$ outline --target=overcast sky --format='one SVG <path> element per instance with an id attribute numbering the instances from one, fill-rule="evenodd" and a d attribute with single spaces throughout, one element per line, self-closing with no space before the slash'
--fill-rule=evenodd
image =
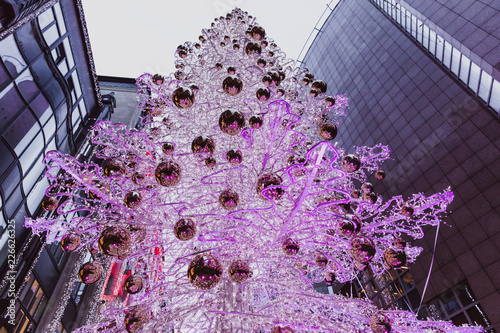
<path id="1" fill-rule="evenodd" d="M 98 75 L 125 77 L 135 78 L 146 72 L 168 74 L 174 71 L 174 53 L 177 46 L 187 41 L 196 41 L 203 28 L 208 28 L 215 17 L 224 15 L 235 7 L 239 7 L 255 17 L 260 25 L 264 27 L 268 36 L 273 39 L 290 58 L 296 59 L 314 27 L 329 4 L 333 8 L 338 0 L 270 0 L 184 0 L 180 1 L 162 0 L 83 0 L 84 8 L 96 67 Z M 327 10 L 321 22 L 325 20 L 331 10 Z"/>

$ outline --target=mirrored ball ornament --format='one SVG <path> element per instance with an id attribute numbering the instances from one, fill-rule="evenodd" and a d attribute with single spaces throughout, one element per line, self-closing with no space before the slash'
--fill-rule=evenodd
<path id="1" fill-rule="evenodd" d="M 344 171 L 348 173 L 352 173 L 357 171 L 360 169 L 361 163 L 359 159 L 354 155 L 350 154 L 348 154 L 342 158 L 342 167 Z"/>
<path id="2" fill-rule="evenodd" d="M 175 148 L 174 144 L 167 142 L 162 145 L 162 152 L 167 155 L 171 155 L 174 152 Z"/>
<path id="3" fill-rule="evenodd" d="M 317 80 L 312 83 L 311 87 L 321 93 L 325 93 L 327 90 L 327 85 L 324 81 L 318 80 Z"/>
<path id="4" fill-rule="evenodd" d="M 232 280 L 237 283 L 241 283 L 245 281 L 253 275 L 252 271 L 249 265 L 246 261 L 241 260 L 237 260 L 232 263 L 231 264 L 229 268 L 229 275 L 231 279 Z"/>
<path id="5" fill-rule="evenodd" d="M 213 157 L 209 157 L 205 159 L 205 165 L 210 168 L 212 169 L 213 168 L 216 166 L 216 161 Z"/>
<path id="6" fill-rule="evenodd" d="M 283 242 L 282 247 L 283 250 L 286 255 L 294 256 L 294 255 L 298 254 L 300 248 L 298 243 L 294 240 L 290 238 L 288 238 Z"/>
<path id="7" fill-rule="evenodd" d="M 115 160 L 109 160 L 104 168 L 104 175 L 107 177 L 117 176 L 121 176 L 125 174 L 126 170 L 125 166 L 124 165 L 121 161 Z"/>
<path id="8" fill-rule="evenodd" d="M 294 333 L 293 329 L 288 326 L 274 326 L 270 333 Z"/>
<path id="9" fill-rule="evenodd" d="M 126 313 L 124 321 L 126 331 L 129 333 L 135 333 L 139 331 L 149 320 L 149 315 L 147 311 L 143 309 L 137 308 L 135 308 Z"/>
<path id="10" fill-rule="evenodd" d="M 403 238 L 399 237 L 397 237 L 394 241 L 394 246 L 399 249 L 403 249 L 406 248 L 407 243 Z"/>
<path id="11" fill-rule="evenodd" d="M 245 51 L 247 55 L 259 54 L 260 55 L 262 51 L 261 45 L 258 43 L 251 42 L 247 43 L 245 47 Z"/>
<path id="12" fill-rule="evenodd" d="M 173 99 L 174 104 L 178 107 L 182 109 L 186 109 L 192 107 L 194 103 L 195 99 L 195 97 L 193 91 L 189 88 L 180 87 L 174 91 L 172 99 Z"/>
<path id="13" fill-rule="evenodd" d="M 365 201 L 369 203 L 374 204 L 377 202 L 378 196 L 374 193 L 363 193 L 362 197 L 363 201 Z"/>
<path id="14" fill-rule="evenodd" d="M 222 191 L 219 197 L 219 202 L 222 207 L 227 210 L 233 210 L 238 206 L 239 200 L 239 194 L 234 191 L 230 189 L 229 189 Z"/>
<path id="15" fill-rule="evenodd" d="M 234 75 L 229 75 L 231 76 L 226 77 L 223 82 L 222 85 L 223 91 L 227 94 L 231 96 L 235 96 L 239 94 L 241 91 L 243 87 L 243 83 L 242 82 L 238 77 Z"/>
<path id="16" fill-rule="evenodd" d="M 406 253 L 403 251 L 396 251 L 390 248 L 389 248 L 385 250 L 384 255 L 384 260 L 387 265 L 392 268 L 400 268 L 406 265 L 407 261 Z"/>
<path id="17" fill-rule="evenodd" d="M 215 149 L 215 145 L 214 141 L 210 138 L 205 136 L 197 136 L 193 141 L 191 147 L 193 152 L 196 153 L 204 153 L 213 154 L 213 153 Z"/>
<path id="18" fill-rule="evenodd" d="M 373 315 L 370 319 L 370 328 L 372 329 L 373 333 L 390 333 L 391 331 L 391 327 L 390 320 L 384 315 L 380 313 Z"/>
<path id="19" fill-rule="evenodd" d="M 383 180 L 386 176 L 385 172 L 383 170 L 379 170 L 375 173 L 375 177 L 380 180 Z"/>
<path id="20" fill-rule="evenodd" d="M 142 203 L 142 196 L 140 192 L 134 191 L 130 191 L 132 192 L 128 192 L 125 196 L 124 201 L 125 206 L 126 206 L 132 209 L 138 208 Z"/>
<path id="21" fill-rule="evenodd" d="M 142 290 L 143 286 L 143 280 L 140 276 L 136 275 L 130 275 L 125 281 L 124 285 L 124 289 L 127 293 L 131 294 L 135 294 L 138 293 Z"/>
<path id="22" fill-rule="evenodd" d="M 374 189 L 374 187 L 371 183 L 367 182 L 366 182 L 362 184 L 361 188 L 362 192 L 367 194 L 372 193 L 373 193 Z"/>
<path id="23" fill-rule="evenodd" d="M 264 39 L 266 34 L 265 31 L 265 29 L 259 26 L 254 26 L 251 30 L 250 34 L 253 40 L 256 41 L 260 41 Z"/>
<path id="24" fill-rule="evenodd" d="M 407 205 L 406 205 L 401 208 L 401 212 L 405 217 L 409 217 L 413 215 L 414 211 L 415 210 L 411 207 Z"/>
<path id="25" fill-rule="evenodd" d="M 283 188 L 279 187 L 270 188 L 266 190 L 266 188 L 273 186 L 277 186 L 281 185 L 282 181 L 281 177 L 277 175 L 263 175 L 258 179 L 256 187 L 257 195 L 258 193 L 261 198 L 265 199 L 278 200 L 282 197 L 285 192 Z"/>
<path id="26" fill-rule="evenodd" d="M 239 164 L 243 161 L 243 156 L 241 151 L 239 150 L 229 150 L 226 154 L 226 158 L 229 163 L 234 166 L 238 165 Z"/>
<path id="27" fill-rule="evenodd" d="M 72 252 L 78 249 L 81 243 L 81 239 L 80 236 L 74 233 L 69 233 L 65 235 L 64 235 L 60 243 L 61 248 L 66 252 Z"/>
<path id="28" fill-rule="evenodd" d="M 330 124 L 327 123 L 323 124 L 319 127 L 319 135 L 321 139 L 329 141 L 334 139 L 337 135 L 337 129 L 335 125 L 334 124 Z"/>
<path id="29" fill-rule="evenodd" d="M 99 247 L 102 253 L 111 256 L 120 256 L 125 254 L 129 250 L 131 243 L 131 237 L 130 233 L 127 229 L 120 227 L 113 227 L 115 226 L 107 228 L 102 232 L 98 242 Z"/>
<path id="30" fill-rule="evenodd" d="M 140 173 L 137 172 L 132 175 L 132 179 L 133 183 L 137 185 L 141 185 L 145 182 L 146 178 L 145 176 Z"/>
<path id="31" fill-rule="evenodd" d="M 177 163 L 170 161 L 167 162 L 163 162 L 159 164 L 155 170 L 155 177 L 158 183 L 163 186 L 168 187 L 174 186 L 180 182 L 181 178 L 181 168 Z"/>
<path id="32" fill-rule="evenodd" d="M 95 262 L 87 262 L 81 266 L 78 275 L 81 282 L 88 285 L 90 284 L 94 284 L 96 282 L 102 277 L 103 273 L 103 269 L 101 265 L 99 263 Z"/>
<path id="33" fill-rule="evenodd" d="M 214 288 L 219 282 L 222 276 L 223 271 L 222 266 L 219 260 L 214 256 L 210 254 L 200 254 L 193 259 L 189 265 L 188 270 L 188 278 L 192 285 L 198 289 L 204 290 L 208 290 Z"/>
<path id="34" fill-rule="evenodd" d="M 183 218 L 176 222 L 174 226 L 174 236 L 180 240 L 185 241 L 192 239 L 195 236 L 196 232 L 196 226 L 193 220 L 189 218 Z"/>
<path id="35" fill-rule="evenodd" d="M 361 228 L 361 221 L 357 216 L 349 214 L 344 219 L 340 220 L 339 225 L 339 230 L 342 235 L 347 236 L 353 236 L 359 233 Z"/>
<path id="36" fill-rule="evenodd" d="M 237 111 L 233 110 L 226 110 L 220 115 L 219 120 L 219 126 L 222 132 L 231 135 L 237 135 L 244 126 L 245 122 L 243 114 Z"/>
<path id="37" fill-rule="evenodd" d="M 47 211 L 54 211 L 58 206 L 58 202 L 57 198 L 53 197 L 44 197 L 44 198 L 41 203 L 42 208 Z"/>
<path id="38" fill-rule="evenodd" d="M 327 96 L 325 99 L 325 103 L 327 107 L 332 107 L 336 102 L 335 98 L 331 96 Z"/>
<path id="39" fill-rule="evenodd" d="M 270 90 L 267 88 L 261 88 L 257 90 L 256 95 L 257 99 L 260 101 L 267 101 L 270 97 Z"/>
<path id="40" fill-rule="evenodd" d="M 317 254 L 315 258 L 315 262 L 318 267 L 326 267 L 327 263 L 328 265 L 328 261 L 327 257 L 321 254 Z"/>
<path id="41" fill-rule="evenodd" d="M 326 272 L 324 276 L 324 280 L 327 286 L 332 286 L 335 281 L 335 277 L 336 279 L 335 273 L 331 272 Z"/>
<path id="42" fill-rule="evenodd" d="M 250 126 L 254 129 L 260 129 L 258 128 L 262 127 L 263 122 L 262 117 L 258 116 L 252 116 L 249 121 Z"/>
<path id="43" fill-rule="evenodd" d="M 352 257 L 356 260 L 362 262 L 367 262 L 371 260 L 375 256 L 376 252 L 375 246 L 370 240 L 365 237 L 361 236 L 355 236 L 351 241 L 352 247 L 350 251 Z"/>

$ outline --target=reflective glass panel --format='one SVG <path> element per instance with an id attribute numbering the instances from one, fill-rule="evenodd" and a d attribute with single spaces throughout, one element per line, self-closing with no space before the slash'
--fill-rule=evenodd
<path id="1" fill-rule="evenodd" d="M 26 67 L 26 63 L 23 58 L 20 52 L 16 43 L 13 35 L 9 35 L 0 42 L 0 55 L 7 69 L 12 76 L 15 77 Z"/>
<path id="2" fill-rule="evenodd" d="M 53 25 L 43 33 L 44 38 L 47 44 L 47 45 L 51 46 L 59 37 L 59 33 L 56 25 Z"/>
<path id="3" fill-rule="evenodd" d="M 498 112 L 500 112 L 500 83 L 496 80 L 494 80 L 492 90 L 490 101 L 490 106 L 495 110 Z"/>
<path id="4" fill-rule="evenodd" d="M 444 65 L 448 68 L 450 68 L 451 62 L 452 45 L 450 43 L 446 42 L 443 44 L 445 45 L 444 48 L 443 60 L 442 61 Z"/>
<path id="5" fill-rule="evenodd" d="M 42 30 L 47 26 L 53 21 L 54 21 L 54 15 L 52 9 L 53 8 L 50 8 L 38 16 L 38 20 L 41 31 Z"/>
<path id="6" fill-rule="evenodd" d="M 430 29 L 429 40 L 429 50 L 434 56 L 436 53 L 436 46 L 437 36 L 435 32 L 431 30 Z"/>
<path id="7" fill-rule="evenodd" d="M 454 74 L 458 76 L 459 74 L 460 65 L 461 53 L 458 49 L 454 48 L 452 54 L 451 70 Z"/>
<path id="8" fill-rule="evenodd" d="M 479 86 L 479 92 L 478 92 L 480 99 L 481 97 L 484 101 L 488 102 L 489 95 L 492 82 L 492 77 L 487 73 L 483 70 L 481 76 L 481 78 Z"/>
<path id="9" fill-rule="evenodd" d="M 29 195 L 27 200 L 27 204 L 29 212 L 33 215 L 36 211 L 39 205 L 45 194 L 45 190 L 49 185 L 47 178 L 42 178 L 42 179 L 35 187 Z"/>
<path id="10" fill-rule="evenodd" d="M 66 37 L 63 41 L 65 53 L 67 58 L 69 67 L 70 69 L 74 67 L 74 62 L 70 45 L 68 37 Z"/>
<path id="11" fill-rule="evenodd" d="M 466 85 L 468 82 L 468 81 L 470 66 L 471 62 L 469 58 L 462 54 L 460 68 L 460 77 L 459 75 L 460 80 L 464 82 Z"/>
<path id="12" fill-rule="evenodd" d="M 21 94 L 27 102 L 28 102 L 36 96 L 40 91 L 35 83 L 30 71 L 29 70 L 25 70 L 17 77 L 15 81 L 17 87 Z"/>
<path id="13" fill-rule="evenodd" d="M 61 34 L 62 36 L 66 31 L 65 22 L 63 16 L 60 5 L 60 4 L 58 1 L 53 7 L 55 11 L 56 17 Z"/>
<path id="14" fill-rule="evenodd" d="M 475 92 L 479 91 L 478 90 L 479 79 L 481 70 L 479 66 L 472 62 L 471 64 L 471 68 L 470 73 L 469 82 L 468 86 Z"/>

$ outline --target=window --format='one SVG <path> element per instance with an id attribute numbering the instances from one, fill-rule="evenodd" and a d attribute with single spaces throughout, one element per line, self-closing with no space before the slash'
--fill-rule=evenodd
<path id="1" fill-rule="evenodd" d="M 491 326 L 491 322 L 487 317 L 484 311 L 477 300 L 469 286 L 465 281 L 445 293 L 429 302 L 423 306 L 424 311 L 432 318 L 436 320 L 450 320 L 457 326 L 465 324 L 472 325 L 480 325 L 486 328 L 490 332 L 496 332 Z"/>
<path id="2" fill-rule="evenodd" d="M 13 35 L 10 35 L 0 42 L 0 54 L 5 66 L 10 74 L 14 77 L 19 73 L 26 67 L 26 63 L 23 58 L 20 52 L 16 43 Z"/>
<path id="3" fill-rule="evenodd" d="M 54 43 L 60 36 L 56 25 L 55 24 L 50 27 L 44 32 L 43 33 L 44 38 L 48 46 L 49 45 L 50 46 L 54 44 Z"/>
<path id="4" fill-rule="evenodd" d="M 42 30 L 46 27 L 53 21 L 54 21 L 54 16 L 53 12 L 51 8 L 45 11 L 45 12 L 38 16 L 38 22 L 41 30 Z"/>
<path id="5" fill-rule="evenodd" d="M 483 70 L 481 74 L 481 77 L 479 85 L 479 91 L 478 93 L 479 97 L 483 99 L 484 101 L 488 102 L 490 90 L 491 90 L 492 81 L 492 77 Z"/>

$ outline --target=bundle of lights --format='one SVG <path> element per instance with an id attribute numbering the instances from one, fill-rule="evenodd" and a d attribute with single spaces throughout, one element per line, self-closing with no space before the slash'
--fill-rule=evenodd
<path id="1" fill-rule="evenodd" d="M 303 69 L 297 68 L 247 12 L 235 9 L 203 31 L 197 43 L 188 42 L 177 48 L 176 72 L 170 77 L 146 74 L 137 79 L 140 106 L 145 112 L 142 131 L 128 130 L 124 125 L 101 122 L 94 127 L 92 141 L 97 147 L 96 157 L 104 161 L 102 165 L 80 163 L 73 158 L 53 151 L 46 155 L 47 175 L 51 182 L 43 207 L 54 213 L 51 217 L 25 221 L 38 234 L 45 233 L 48 241 L 60 241 L 65 252 L 87 247 L 94 258 L 80 267 L 79 278 L 89 285 L 105 277 L 102 264 L 112 261 L 125 264 L 132 270 L 122 287 L 127 296 L 125 302 L 103 306 L 98 322 L 79 328 L 77 332 L 250 332 L 480 332 L 478 327 L 455 327 L 449 322 L 418 321 L 414 313 L 396 310 L 378 310 L 370 301 L 320 293 L 314 290 L 314 283 L 350 282 L 368 266 L 377 276 L 392 268 L 399 269 L 414 261 L 422 249 L 410 245 L 407 241 L 423 237 L 422 226 L 440 224 L 439 216 L 454 197 L 449 190 L 427 197 L 420 193 L 404 200 L 400 195 L 384 202 L 367 180 L 367 174 L 374 174 L 381 181 L 385 175 L 379 166 L 390 156 L 387 146 L 358 147 L 348 151 L 335 146 L 334 139 L 348 103 L 344 95 L 326 96 L 327 85 Z M 76 214 L 70 221 L 60 218 L 68 214 Z"/>

